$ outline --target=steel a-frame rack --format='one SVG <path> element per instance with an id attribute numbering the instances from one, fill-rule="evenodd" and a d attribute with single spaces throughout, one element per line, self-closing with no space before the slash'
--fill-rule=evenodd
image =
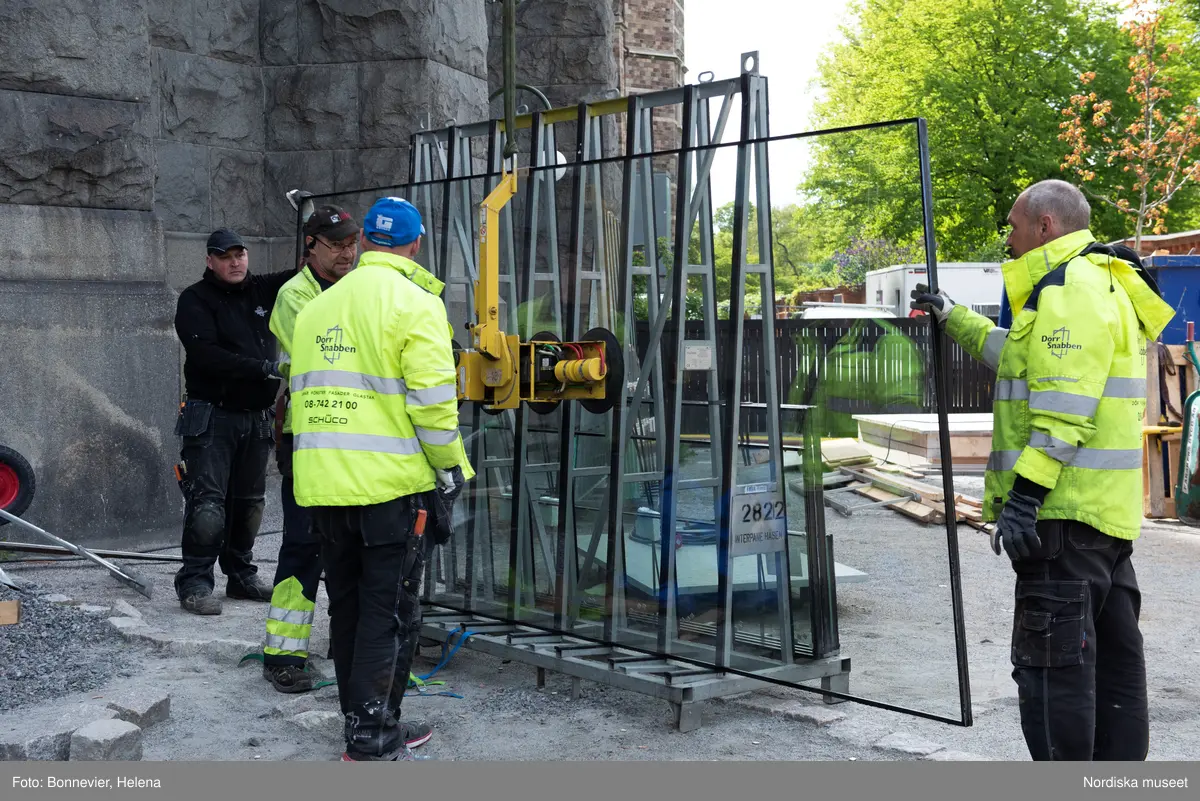
<path id="1" fill-rule="evenodd" d="M 519 199 L 501 212 L 501 301 L 509 330 L 531 334 L 544 327 L 569 342 L 594 325 L 614 331 L 624 350 L 625 376 L 611 412 L 595 416 L 574 403 L 493 412 L 473 402 L 462 407 L 463 431 L 477 476 L 464 494 L 465 514 L 451 540 L 432 554 L 424 587 L 423 637 L 472 648 L 554 672 L 645 693 L 672 702 L 681 731 L 700 725 L 691 703 L 772 683 L 820 680 L 823 689 L 846 692 L 850 662 L 838 654 L 832 583 L 821 543 L 788 528 L 772 316 L 764 315 L 765 407 L 754 411 L 766 418 L 767 473 L 746 481 L 738 444 L 748 406 L 742 403 L 742 344 L 747 278 L 756 275 L 764 309 L 772 308 L 767 79 L 758 73 L 758 53 L 746 53 L 737 78 L 523 114 L 514 121 L 528 162 Z M 429 267 L 446 284 L 447 311 L 456 327 L 472 307 L 478 275 L 476 209 L 492 183 L 513 166 L 503 158 L 504 123 L 491 121 L 417 132 L 412 143 L 411 199 L 427 212 Z M 730 305 L 733 336 L 718 338 L 711 169 L 720 145 L 738 157 Z M 680 613 L 682 534 L 706 531 L 716 618 L 701 621 Z M 734 626 L 735 566 L 754 562 L 761 590 L 774 594 L 776 614 L 771 630 Z M 707 409 L 706 456 L 683 468 L 682 412 L 691 406 Z M 794 560 L 799 556 L 810 599 L 811 635 L 806 643 L 793 636 Z M 675 161 L 671 230 L 662 230 L 656 210 L 655 164 Z M 683 122 L 678 149 L 654 150 L 654 113 L 677 113 Z M 680 513 L 683 494 L 710 493 L 712 516 L 697 520 Z M 689 291 L 702 295 L 703 313 L 698 333 L 682 321 Z M 683 371 L 702 374 L 708 397 L 685 398 Z M 639 342 L 634 298 L 645 293 L 647 341 Z M 612 157 L 611 133 L 623 115 L 624 154 Z M 740 521 L 741 508 L 767 511 L 771 524 Z M 573 162 L 561 164 L 559 142 L 573 139 Z M 659 237 L 669 240 L 670 264 L 658 258 Z M 807 552 L 797 554 L 791 543 L 803 540 Z"/>

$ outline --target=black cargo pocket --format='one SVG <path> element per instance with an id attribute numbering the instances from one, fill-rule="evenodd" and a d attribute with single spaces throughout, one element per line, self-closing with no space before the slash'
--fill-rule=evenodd
<path id="1" fill-rule="evenodd" d="M 214 406 L 210 403 L 201 401 L 187 401 L 180 410 L 175 429 L 176 436 L 184 437 L 185 441 L 196 444 L 204 444 L 212 439 L 211 420 Z"/>
<path id="2" fill-rule="evenodd" d="M 1011 660 L 1014 667 L 1053 668 L 1094 663 L 1094 627 L 1091 619 L 1089 585 L 1086 581 L 1017 580 Z"/>

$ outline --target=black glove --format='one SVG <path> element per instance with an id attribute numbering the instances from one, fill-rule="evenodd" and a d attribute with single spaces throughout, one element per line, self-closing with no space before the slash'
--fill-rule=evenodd
<path id="1" fill-rule="evenodd" d="M 992 546 L 995 553 L 999 556 L 1001 545 L 1013 561 L 1029 558 L 1041 548 L 1041 542 L 1036 530 L 1038 515 L 1048 489 L 1018 476 L 998 520 L 992 539 Z"/>
<path id="2" fill-rule="evenodd" d="M 460 493 L 465 483 L 463 472 L 459 466 L 455 466 L 447 470 L 435 469 L 438 485 L 437 494 L 447 505 L 452 504 Z"/>
<path id="3" fill-rule="evenodd" d="M 280 370 L 280 360 L 264 360 L 262 363 L 262 368 L 266 378 L 282 378 Z"/>
<path id="4" fill-rule="evenodd" d="M 954 303 L 940 288 L 937 294 L 931 293 L 928 285 L 919 283 L 910 294 L 913 301 L 910 305 L 911 309 L 925 312 L 934 315 L 939 324 L 944 324 L 954 307 Z"/>

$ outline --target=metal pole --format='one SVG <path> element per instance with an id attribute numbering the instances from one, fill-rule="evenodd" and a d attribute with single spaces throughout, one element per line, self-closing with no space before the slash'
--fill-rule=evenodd
<path id="1" fill-rule="evenodd" d="M 505 128 L 505 139 L 504 156 L 506 160 L 512 158 L 517 151 L 515 128 L 516 60 L 515 46 L 516 34 L 516 0 L 503 0 L 503 93 Z"/>
<path id="2" fill-rule="evenodd" d="M 952 470 L 952 459 L 943 460 L 942 469 L 951 589 L 962 721 L 964 725 L 972 725 L 972 712 L 961 581 L 961 572 L 954 503 L 955 493 Z M 920 117 L 916 125 L 920 170 L 924 234 L 927 268 L 931 292 L 937 293 L 936 250 L 931 182 L 931 170 L 926 120 Z M 951 454 L 951 447 L 947 411 L 948 405 L 947 368 L 945 343 L 934 316 L 929 314 L 931 334 L 931 352 L 934 369 L 935 398 L 939 432 L 939 446 L 941 454 Z"/>

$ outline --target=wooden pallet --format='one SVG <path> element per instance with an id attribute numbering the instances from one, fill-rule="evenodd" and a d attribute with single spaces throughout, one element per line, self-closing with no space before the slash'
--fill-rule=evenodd
<path id="1" fill-rule="evenodd" d="M 1160 354 L 1158 348 L 1152 345 L 1147 349 L 1147 404 L 1144 422 L 1143 455 L 1144 516 L 1152 519 L 1177 518 L 1174 495 L 1180 461 L 1183 404 L 1189 395 L 1197 390 L 1197 376 L 1183 345 L 1167 345 L 1166 352 L 1169 357 L 1165 397 L 1159 384 Z"/>
<path id="2" fill-rule="evenodd" d="M 922 524 L 944 524 L 946 517 L 945 492 L 939 487 L 902 475 L 871 468 L 862 469 L 841 468 L 841 472 L 855 479 L 856 483 L 850 487 L 855 493 L 881 503 L 901 514 Z M 956 521 L 982 531 L 990 530 L 982 518 L 982 501 L 967 495 L 956 494 L 953 499 Z"/>

